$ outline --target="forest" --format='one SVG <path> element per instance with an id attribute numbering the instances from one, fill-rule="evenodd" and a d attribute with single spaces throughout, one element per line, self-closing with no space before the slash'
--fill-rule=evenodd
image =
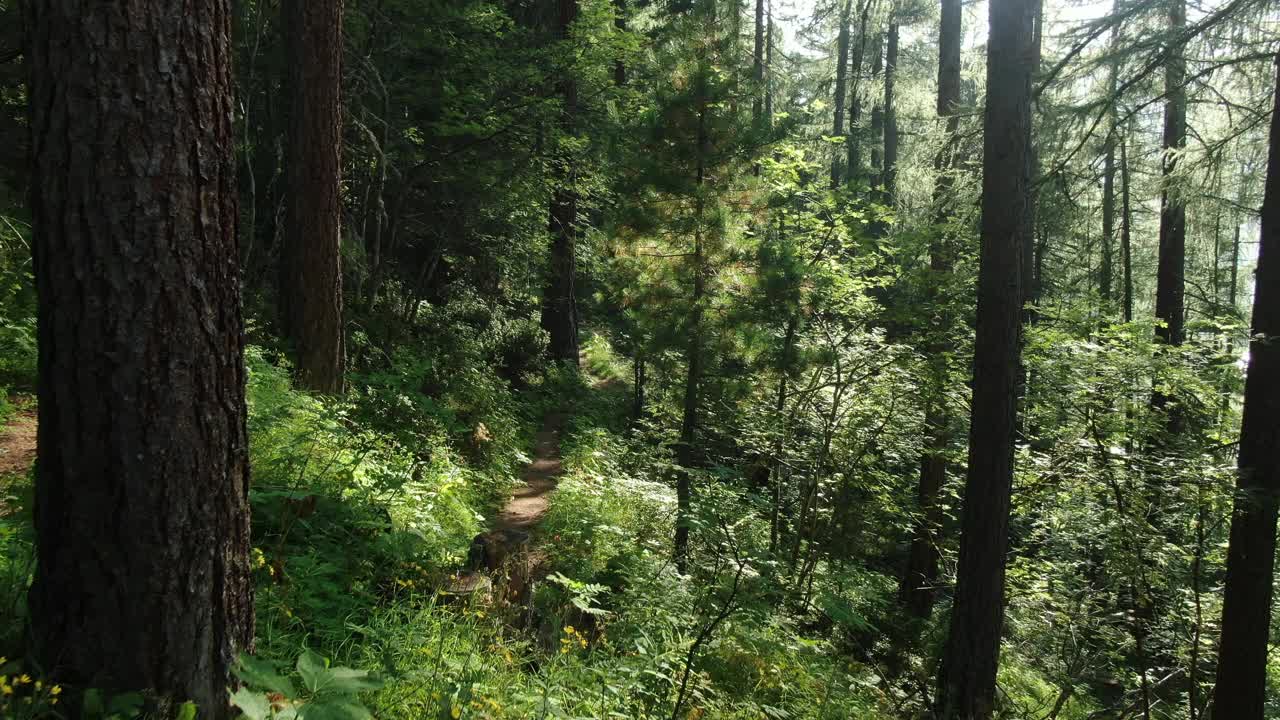
<path id="1" fill-rule="evenodd" d="M 1280 491 L 1280 3 L 1252 0 L 0 0 L 0 718 L 19 720 L 591 720 L 1280 720 L 1280 615 L 1273 600 Z"/>

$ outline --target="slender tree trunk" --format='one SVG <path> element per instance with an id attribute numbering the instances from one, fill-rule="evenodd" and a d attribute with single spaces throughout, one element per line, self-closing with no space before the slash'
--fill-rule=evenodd
<path id="1" fill-rule="evenodd" d="M 950 219 L 949 205 L 954 185 L 953 169 L 958 146 L 960 87 L 962 12 L 960 0 L 942 0 L 940 24 L 937 112 L 944 125 L 946 138 L 935 162 L 937 174 L 933 200 L 938 212 L 938 227 L 930 247 L 930 279 L 928 291 L 934 326 L 927 329 L 930 384 L 925 413 L 926 447 L 922 455 L 917 496 L 918 506 L 912 537 L 907 570 L 900 585 L 900 596 L 909 613 L 918 618 L 928 617 L 932 612 L 939 569 L 939 529 L 943 520 L 939 497 L 947 472 L 946 452 L 950 443 L 950 421 L 945 400 L 946 383 L 949 379 L 946 357 L 948 345 L 945 334 L 953 322 L 942 287 L 947 283 L 952 270 L 950 239 L 946 225 Z"/>
<path id="2" fill-rule="evenodd" d="M 1113 61 L 1108 68 L 1109 103 L 1107 136 L 1104 140 L 1101 255 L 1099 285 L 1099 292 L 1103 305 L 1105 315 L 1109 315 L 1113 310 L 1112 302 L 1113 288 L 1113 244 L 1115 236 L 1115 144 L 1116 132 L 1114 98 L 1117 82 L 1117 67 Z"/>
<path id="3" fill-rule="evenodd" d="M 780 547 L 781 535 L 782 477 L 781 462 L 788 425 L 785 414 L 788 395 L 792 351 L 799 324 L 798 314 L 793 313 L 788 320 L 784 336 L 781 359 L 779 365 L 779 382 L 775 400 L 775 416 L 779 424 L 778 435 L 772 449 L 770 464 L 772 499 L 769 548 L 772 555 Z"/>
<path id="4" fill-rule="evenodd" d="M 27 3 L 34 172 L 32 190 L 34 265 L 38 297 L 39 422 L 35 520 L 38 553 L 30 600 L 32 641 L 43 670 L 61 681 L 115 692 L 149 690 L 157 717 L 174 717 L 179 703 L 195 701 L 203 718 L 229 719 L 229 669 L 238 653 L 251 649 L 254 634 L 253 591 L 249 567 L 248 471 L 231 80 L 230 2 L 141 0 L 125 12 L 117 4 L 93 2 Z"/>
<path id="5" fill-rule="evenodd" d="M 552 238 L 547 279 L 542 304 L 541 325 L 550 335 L 551 357 L 558 362 L 569 363 L 576 367 L 579 362 L 579 343 L 575 283 L 576 268 L 577 194 L 575 187 L 575 160 L 562 151 L 556 159 L 555 182 L 549 216 L 549 229 Z M 564 136 L 572 136 L 575 131 L 577 109 L 577 86 L 573 67 L 564 68 L 559 90 L 563 105 L 560 124 Z M 578 14 L 577 0 L 558 0 L 557 38 L 563 43 L 569 40 L 571 27 Z"/>
<path id="6" fill-rule="evenodd" d="M 1244 400 L 1244 414 L 1239 446 L 1237 486 L 1230 534 L 1223 603 L 1222 628 L 1213 717 L 1225 720 L 1261 720 L 1264 712 L 1269 632 L 1276 546 L 1277 510 L 1280 505 L 1280 366 L 1280 248 L 1280 56 L 1277 56 L 1276 104 L 1271 120 L 1269 162 L 1261 219 L 1262 231 L 1257 267 L 1249 361 Z"/>
<path id="7" fill-rule="evenodd" d="M 1121 250 L 1123 293 L 1123 318 L 1126 323 L 1133 321 L 1134 293 L 1132 273 L 1132 255 L 1131 232 L 1132 215 L 1131 210 L 1129 169 L 1127 159 L 1127 142 L 1125 137 L 1120 137 L 1121 211 Z"/>
<path id="8" fill-rule="evenodd" d="M 342 143 L 342 112 L 341 97 L 343 0 L 286 0 L 282 9 L 291 22 L 291 100 L 285 245 L 281 258 L 281 306 L 286 332 L 294 347 L 299 382 L 305 388 L 324 393 L 341 393 L 345 360 L 341 258 L 340 152 Z"/>
<path id="9" fill-rule="evenodd" d="M 948 638 L 939 673 L 939 684 L 935 699 L 936 716 L 944 720 L 986 720 L 994 711 L 996 674 L 1003 620 L 1005 567 L 1017 413 L 1015 394 L 1019 378 L 1022 325 L 1023 271 L 1022 255 L 1031 226 L 1031 94 L 1034 0 L 991 0 L 989 7 L 987 94 L 984 122 L 984 160 L 981 240 L 971 428 L 957 582 Z"/>
<path id="10" fill-rule="evenodd" d="M 870 164 L 870 175 L 872 184 L 877 184 L 881 182 L 882 154 L 882 143 L 884 124 L 884 115 L 881 101 L 882 95 L 873 99 L 869 128 Z M 872 63 L 870 75 L 873 83 L 880 76 L 883 69 L 883 48 L 884 38 L 882 34 L 877 34 L 872 47 Z"/>
<path id="11" fill-rule="evenodd" d="M 887 34 L 884 73 L 884 147 L 883 170 L 881 180 L 885 201 L 891 204 L 896 196 L 896 186 L 898 151 L 898 130 L 895 99 L 899 36 L 899 27 L 896 15 L 896 8 L 891 4 Z"/>
<path id="12" fill-rule="evenodd" d="M 772 128 L 773 108 L 773 94 L 772 73 L 773 23 L 771 9 L 771 0 L 765 0 L 769 3 L 766 9 L 767 18 L 766 23 L 765 50 L 765 89 L 764 124 L 766 128 Z"/>
<path id="13" fill-rule="evenodd" d="M 851 87 L 849 95 L 849 119 L 846 144 L 847 152 L 846 181 L 852 183 L 862 178 L 860 137 L 861 133 L 861 88 L 869 12 L 872 0 L 861 0 L 860 10 L 858 42 L 853 54 L 849 83 Z"/>
<path id="14" fill-rule="evenodd" d="M 705 293 L 706 263 L 703 239 L 705 165 L 709 139 L 707 124 L 708 102 L 706 85 L 709 69 L 706 57 L 700 57 L 697 82 L 698 126 L 695 152 L 697 153 L 694 246 L 692 258 L 693 272 L 693 287 L 686 356 L 687 367 L 681 428 L 677 450 L 677 462 L 680 466 L 677 479 L 677 522 L 675 532 L 674 557 L 678 570 L 682 573 L 687 572 L 692 496 L 692 470 L 697 462 L 696 444 L 699 426 L 699 395 L 702 376 L 703 334 L 703 308 Z"/>
<path id="15" fill-rule="evenodd" d="M 837 46 L 837 62 L 834 97 L 833 137 L 842 137 L 844 133 L 845 107 L 850 33 L 850 24 L 852 0 L 844 0 L 839 18 L 839 28 Z M 837 189 L 841 183 L 842 172 L 841 163 L 843 159 L 840 152 L 833 152 L 830 174 L 831 189 Z"/>
<path id="16" fill-rule="evenodd" d="M 626 0 L 614 0 L 614 8 L 615 16 L 614 25 L 617 32 L 622 33 L 626 33 L 628 28 L 627 21 L 627 7 Z M 616 86 L 622 86 L 626 84 L 627 80 L 626 66 L 624 60 L 620 57 L 615 60 L 614 71 L 614 81 Z"/>
<path id="17" fill-rule="evenodd" d="M 1232 250 L 1232 259 L 1229 273 L 1228 294 L 1228 304 L 1232 315 L 1235 316 L 1238 310 L 1238 275 L 1240 248 L 1240 239 L 1241 231 L 1238 223 L 1234 230 Z"/>
<path id="18" fill-rule="evenodd" d="M 752 91 L 753 99 L 752 126 L 757 131 L 761 130 L 761 124 L 763 120 L 765 87 L 764 82 L 765 56 L 765 0 L 756 0 L 755 7 L 753 66 L 753 87 Z"/>

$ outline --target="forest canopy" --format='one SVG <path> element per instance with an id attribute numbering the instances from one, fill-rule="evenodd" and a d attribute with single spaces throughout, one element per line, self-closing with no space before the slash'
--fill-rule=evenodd
<path id="1" fill-rule="evenodd" d="M 0 718 L 298 719 L 543 718 L 1046 720 L 1280 720 L 1280 632 L 1274 596 L 1280 457 L 1280 10 L 1271 0 L 394 0 L 0 0 Z"/>

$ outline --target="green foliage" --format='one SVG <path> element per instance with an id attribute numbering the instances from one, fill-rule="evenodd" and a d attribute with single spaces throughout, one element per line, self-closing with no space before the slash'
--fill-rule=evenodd
<path id="1" fill-rule="evenodd" d="M 372 715 L 360 700 L 358 695 L 382 688 L 384 683 L 374 673 L 345 667 L 332 667 L 329 660 L 305 648 L 298 657 L 292 674 L 300 680 L 296 685 L 287 677 L 281 676 L 271 663 L 248 656 L 241 657 L 234 673 L 245 684 L 230 695 L 232 703 L 242 711 L 242 720 L 294 720 L 372 720 Z"/>

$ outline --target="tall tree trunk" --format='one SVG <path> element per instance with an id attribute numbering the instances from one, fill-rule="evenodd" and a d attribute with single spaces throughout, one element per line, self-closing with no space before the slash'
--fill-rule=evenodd
<path id="1" fill-rule="evenodd" d="M 627 21 L 627 7 L 626 0 L 614 0 L 614 6 L 615 18 L 614 22 L 615 30 L 620 33 L 626 33 L 628 28 Z M 627 80 L 626 66 L 624 60 L 620 57 L 615 60 L 614 71 L 614 81 L 616 86 L 622 86 L 626 84 Z"/>
<path id="2" fill-rule="evenodd" d="M 342 143 L 342 112 L 341 97 L 343 0 L 286 0 L 282 8 L 291 26 L 291 83 L 292 103 L 289 116 L 288 185 L 285 243 L 280 262 L 281 304 L 286 333 L 293 344 L 299 381 L 304 388 L 324 393 L 341 393 L 345 360 L 341 258 L 340 152 Z"/>
<path id="3" fill-rule="evenodd" d="M 697 463 L 698 455 L 695 445 L 699 429 L 699 395 L 702 377 L 703 347 L 703 307 L 706 290 L 706 262 L 703 238 L 705 165 L 708 149 L 709 138 L 707 114 L 709 110 L 707 76 L 710 70 L 708 57 L 700 56 L 697 81 L 697 112 L 696 167 L 694 248 L 692 256 L 693 282 L 686 359 L 687 367 L 681 427 L 676 456 L 679 467 L 677 481 L 677 520 L 675 532 L 674 559 L 678 570 L 683 573 L 687 572 L 687 566 L 692 504 L 692 470 Z M 708 25 L 714 28 L 713 17 Z"/>
<path id="4" fill-rule="evenodd" d="M 548 273 L 542 304 L 541 325 L 550 334 L 550 350 L 552 359 L 577 366 L 579 362 L 579 344 L 575 285 L 576 265 L 577 205 L 574 160 L 565 151 L 556 158 L 555 183 L 549 215 L 549 230 L 552 237 Z M 567 67 L 559 84 L 559 90 L 563 105 L 560 123 L 562 132 L 567 138 L 575 133 L 577 106 L 577 85 L 573 67 Z M 578 14 L 577 0 L 558 0 L 557 38 L 563 43 L 569 40 L 571 27 Z"/>
<path id="5" fill-rule="evenodd" d="M 935 162 L 937 174 L 933 200 L 938 212 L 938 228 L 930 245 L 930 281 L 928 291 L 934 326 L 927 330 L 930 384 L 925 416 L 926 448 L 922 455 L 917 496 L 918 512 L 913 529 L 907 570 L 900 585 L 900 596 L 908 611 L 915 617 L 926 618 L 932 613 L 939 567 L 939 539 L 937 533 L 943 519 L 938 497 L 947 476 L 946 452 L 950 442 L 950 421 L 945 402 L 946 384 L 949 378 L 946 358 L 948 344 L 944 335 L 953 322 L 943 289 L 952 271 L 951 240 L 946 227 L 951 215 L 949 204 L 954 185 L 953 169 L 958 148 L 962 14 L 960 0 L 942 0 L 940 22 L 937 115 L 943 121 L 946 138 Z"/>
<path id="6" fill-rule="evenodd" d="M 158 716 L 173 717 L 179 702 L 195 701 L 203 718 L 228 719 L 229 668 L 239 652 L 251 649 L 254 623 L 249 551 L 248 471 L 231 80 L 230 2 L 141 0 L 125 13 L 117 4 L 93 2 L 27 3 L 34 173 L 32 189 L 34 264 L 38 296 L 39 423 L 35 519 L 38 553 L 30 600 L 33 645 L 44 670 L 63 681 L 113 691 L 151 691 Z"/>
<path id="7" fill-rule="evenodd" d="M 971 425 L 957 582 L 948 638 L 939 673 L 939 686 L 935 698 L 937 717 L 947 720 L 979 720 L 992 717 L 1003 616 L 1005 567 L 1017 413 L 1015 395 L 1019 377 L 1023 292 L 1023 253 L 1031 225 L 1031 94 L 1034 0 L 990 0 L 987 93 L 984 121 L 982 220 Z"/>
<path id="8" fill-rule="evenodd" d="M 849 78 L 850 89 L 848 130 L 846 137 L 847 160 L 846 167 L 846 182 L 854 182 L 862 177 L 860 137 L 861 107 L 861 84 L 867 36 L 867 28 L 871 0 L 861 0 L 859 15 L 859 30 L 857 46 L 852 55 L 852 66 Z"/>
<path id="9" fill-rule="evenodd" d="M 1105 315 L 1109 315 L 1113 310 L 1112 302 L 1113 288 L 1113 245 L 1115 234 L 1115 142 L 1117 130 L 1115 120 L 1115 93 L 1117 85 L 1117 68 L 1115 62 L 1111 62 L 1108 69 L 1109 98 L 1107 135 L 1104 141 L 1101 256 L 1099 280 L 1099 292 L 1103 305 Z"/>
<path id="10" fill-rule="evenodd" d="M 872 100 L 869 128 L 870 164 L 870 180 L 872 185 L 879 184 L 882 180 L 881 176 L 882 160 L 882 141 L 884 125 L 884 114 L 880 95 Z M 873 83 L 878 79 L 883 69 L 883 50 L 884 38 L 883 34 L 877 34 L 872 46 L 872 64 L 870 74 Z"/>
<path id="11" fill-rule="evenodd" d="M 1213 717 L 1225 719 L 1261 720 L 1264 712 L 1269 632 L 1276 546 L 1277 511 L 1280 506 L 1280 366 L 1280 248 L 1280 56 L 1276 56 L 1277 70 L 1275 105 L 1271 120 L 1269 162 L 1261 220 L 1262 230 L 1257 266 L 1250 349 L 1238 459 L 1237 490 L 1232 518 L 1223 601 L 1222 628 Z"/>
<path id="12" fill-rule="evenodd" d="M 1126 323 L 1133 322 L 1134 292 L 1132 273 L 1132 254 L 1131 231 L 1132 216 L 1130 198 L 1130 182 L 1127 158 L 1127 139 L 1121 136 L 1120 143 L 1121 209 L 1121 250 L 1123 293 L 1123 318 Z"/>
<path id="13" fill-rule="evenodd" d="M 1169 345 L 1181 345 L 1184 340 L 1184 265 L 1185 261 L 1186 217 L 1184 200 L 1173 186 L 1179 154 L 1185 146 L 1186 128 L 1185 61 L 1179 37 L 1185 30 L 1185 0 L 1165 0 L 1168 4 L 1168 27 L 1170 47 L 1165 76 L 1166 99 L 1164 113 L 1161 207 L 1159 234 L 1159 250 L 1155 316 L 1163 325 L 1157 329 L 1157 338 Z M 1167 399 L 1157 394 L 1157 405 L 1163 405 Z"/>
<path id="14" fill-rule="evenodd" d="M 891 3 L 887 33 L 884 72 L 884 147 L 883 170 L 881 181 L 886 202 L 892 203 L 896 195 L 896 187 L 898 148 L 898 132 L 895 97 L 899 38 L 899 27 L 896 15 L 896 7 Z"/>
<path id="15" fill-rule="evenodd" d="M 763 118 L 765 89 L 764 84 L 765 54 L 765 0 L 756 0 L 754 11 L 753 87 L 752 92 L 753 99 L 752 122 L 753 129 L 760 131 Z"/>
<path id="16" fill-rule="evenodd" d="M 842 137 L 844 133 L 845 107 L 850 33 L 850 24 L 852 0 L 844 0 L 839 17 L 839 28 L 837 46 L 837 62 L 834 95 L 833 137 Z M 830 172 L 830 181 L 832 190 L 838 188 L 841 182 L 842 172 L 841 164 L 843 159 L 838 149 L 833 154 Z"/>
<path id="17" fill-rule="evenodd" d="M 771 9 L 771 1 L 767 0 L 769 3 L 766 9 L 765 62 L 765 86 L 764 95 L 765 99 L 764 112 L 764 124 L 766 128 L 772 128 L 773 106 L 772 64 L 773 32 L 773 23 Z"/>

